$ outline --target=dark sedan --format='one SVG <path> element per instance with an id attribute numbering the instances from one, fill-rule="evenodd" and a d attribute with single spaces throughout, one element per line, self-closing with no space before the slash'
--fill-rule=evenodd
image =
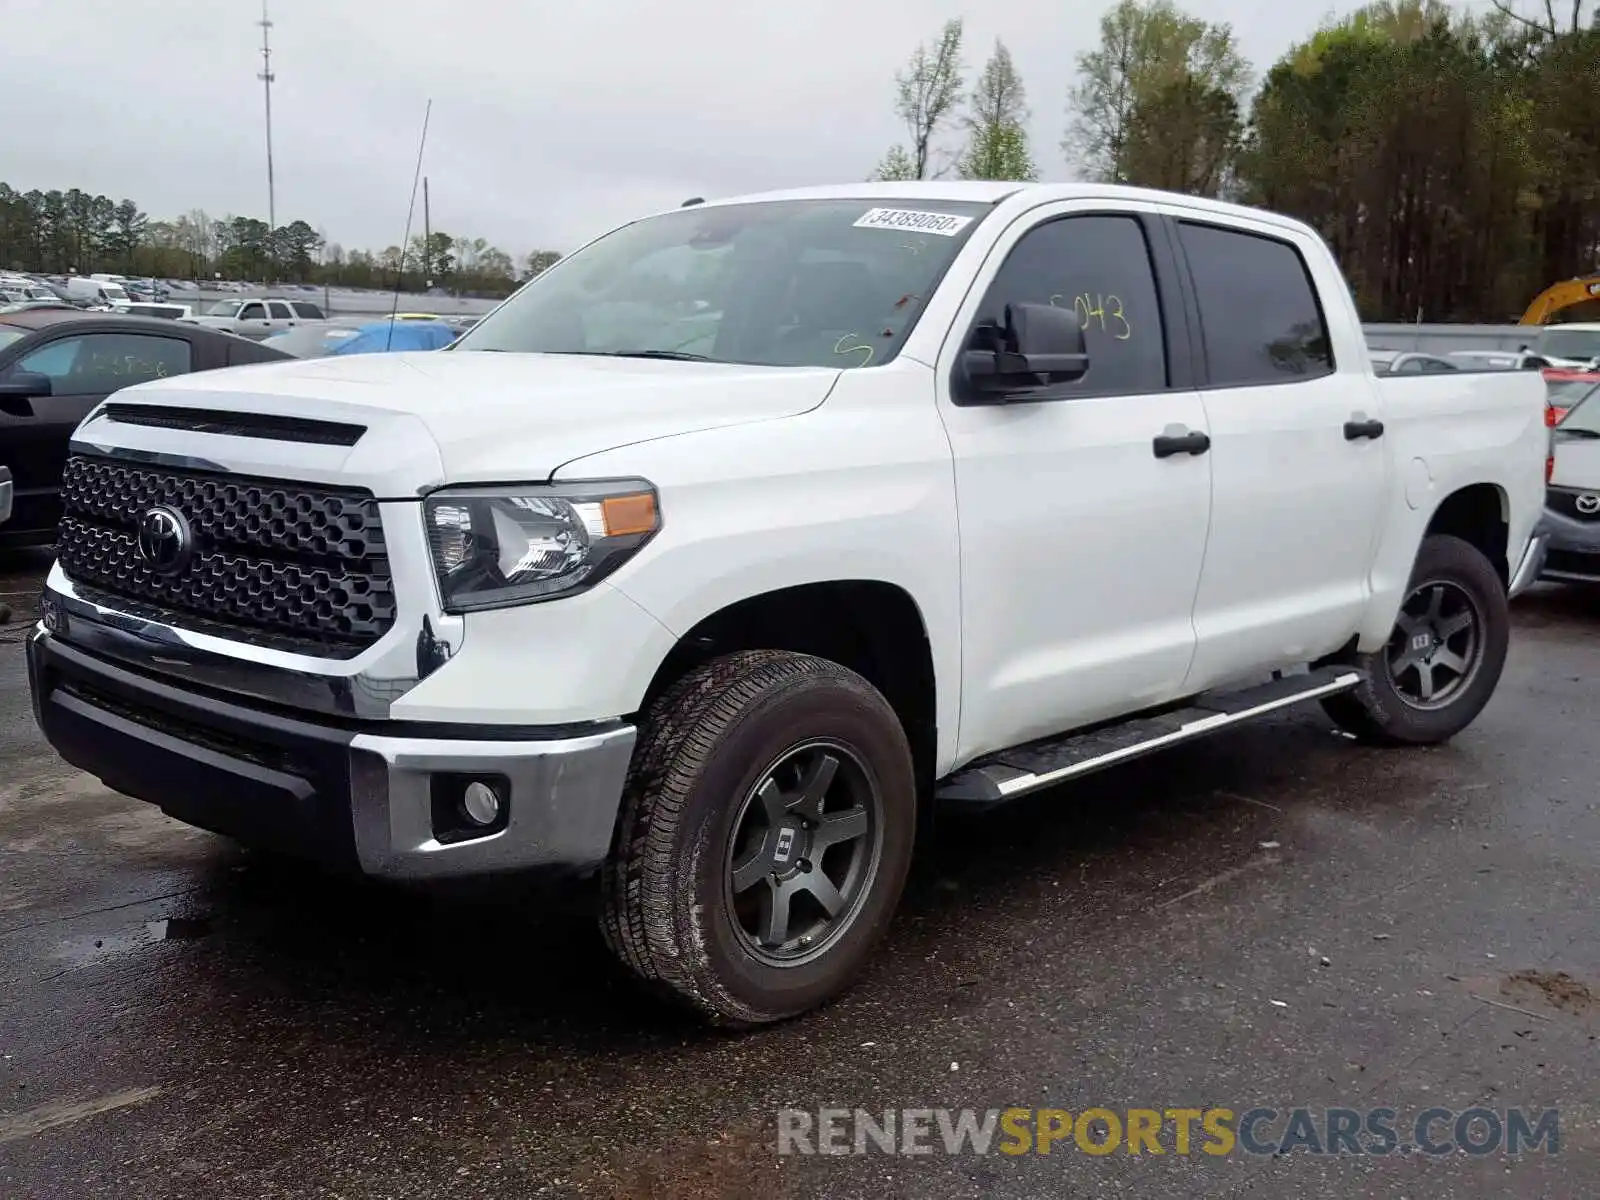
<path id="1" fill-rule="evenodd" d="M 10 519 L 0 526 L 0 546 L 52 543 L 60 516 L 60 481 L 71 434 L 89 411 L 109 394 L 127 386 L 159 378 L 250 363 L 285 360 L 289 356 L 245 338 L 181 322 L 57 308 L 41 308 L 0 314 L 0 463 L 11 471 L 14 492 Z"/>

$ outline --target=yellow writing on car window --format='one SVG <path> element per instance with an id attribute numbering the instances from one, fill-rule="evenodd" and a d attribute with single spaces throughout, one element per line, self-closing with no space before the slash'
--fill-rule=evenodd
<path id="1" fill-rule="evenodd" d="M 837 355 L 844 355 L 859 352 L 864 352 L 864 357 L 854 366 L 863 367 L 869 364 L 874 355 L 874 348 L 860 339 L 860 335 L 853 333 L 848 333 L 836 341 L 833 352 Z M 857 340 L 855 345 L 845 345 L 853 339 Z"/>
<path id="2" fill-rule="evenodd" d="M 1095 326 L 1108 333 L 1116 340 L 1130 340 L 1133 331 L 1122 300 L 1114 294 L 1091 294 L 1086 292 L 1073 297 L 1071 305 L 1079 319 L 1080 328 L 1086 331 Z M 1050 296 L 1050 305 L 1062 308 L 1067 307 L 1064 294 L 1058 293 Z"/>

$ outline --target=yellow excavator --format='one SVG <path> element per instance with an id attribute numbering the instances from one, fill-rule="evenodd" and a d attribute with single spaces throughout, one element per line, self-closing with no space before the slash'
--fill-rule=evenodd
<path id="1" fill-rule="evenodd" d="M 1552 285 L 1535 297 L 1521 318 L 1519 324 L 1539 326 L 1549 323 L 1556 314 L 1576 306 L 1591 302 L 1600 305 L 1600 273 L 1561 281 Z"/>

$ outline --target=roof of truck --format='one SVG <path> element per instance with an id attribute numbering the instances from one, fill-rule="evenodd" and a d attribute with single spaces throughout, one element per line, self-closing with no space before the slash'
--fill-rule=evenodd
<path id="1" fill-rule="evenodd" d="M 962 202 L 996 205 L 1014 197 L 1026 197 L 1029 206 L 1078 199 L 1105 199 L 1174 205 L 1204 212 L 1265 220 L 1297 229 L 1308 228 L 1301 222 L 1271 211 L 1183 194 L 1120 185 L 1085 182 L 1055 183 L 1032 183 L 1005 181 L 926 180 L 922 181 L 857 182 L 746 194 L 707 200 L 695 207 L 799 200 L 848 199 L 852 200 Z"/>

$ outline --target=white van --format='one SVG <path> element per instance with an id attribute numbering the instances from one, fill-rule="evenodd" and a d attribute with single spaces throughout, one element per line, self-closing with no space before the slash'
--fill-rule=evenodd
<path id="1" fill-rule="evenodd" d="M 73 277 L 68 279 L 66 289 L 68 299 L 75 303 L 87 302 L 88 306 L 123 312 L 133 301 L 120 283 L 92 278 Z"/>

